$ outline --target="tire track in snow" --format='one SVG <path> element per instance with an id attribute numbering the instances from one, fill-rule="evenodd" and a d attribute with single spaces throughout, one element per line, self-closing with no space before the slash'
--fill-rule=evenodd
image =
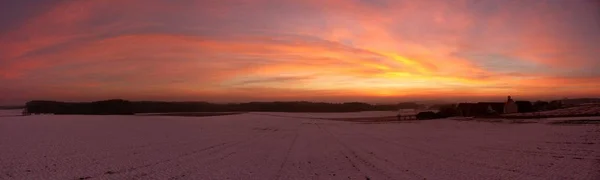
<path id="1" fill-rule="evenodd" d="M 187 161 L 195 160 L 194 156 L 195 157 L 205 152 L 214 153 L 219 153 L 225 150 L 233 147 L 239 144 L 251 142 L 264 137 L 268 134 L 265 133 L 260 135 L 245 139 L 222 143 L 217 143 L 207 147 L 197 149 L 190 152 L 180 154 L 174 158 L 165 159 L 156 161 L 151 163 L 146 163 L 146 164 L 128 168 L 125 168 L 113 171 L 107 171 L 106 173 L 96 176 L 111 175 L 116 175 L 126 173 L 134 173 L 141 170 L 153 167 L 158 165 L 167 163 L 183 159 L 187 159 Z M 142 174 L 133 176 L 136 177 L 142 177 L 150 174 Z M 198 160 L 204 160 L 203 158 Z"/>
<path id="2" fill-rule="evenodd" d="M 326 132 L 324 133 L 330 136 L 330 137 L 336 141 L 336 143 L 341 144 L 339 145 L 343 146 L 341 142 L 330 132 L 321 127 L 318 123 L 315 123 L 319 130 Z M 341 151 L 340 152 L 352 166 L 353 168 L 359 172 L 361 172 L 361 169 L 357 167 L 355 163 L 351 160 L 345 152 Z"/>
<path id="3" fill-rule="evenodd" d="M 366 154 L 367 154 L 382 162 L 383 162 L 392 166 L 395 169 L 400 171 L 397 172 L 402 172 L 407 173 L 412 177 L 410 178 L 421 179 L 427 179 L 426 177 L 404 166 L 401 166 L 388 160 L 388 159 L 381 157 L 380 157 L 369 151 L 368 151 L 364 148 L 360 148 L 360 146 L 355 146 L 357 147 Z M 392 178 L 387 175 L 385 175 L 389 178 Z M 350 149 L 348 148 L 350 147 L 346 146 L 347 149 Z M 384 171 L 380 169 L 378 169 L 381 171 Z M 352 151 L 353 153 L 356 151 Z M 364 161 L 364 158 L 360 158 L 363 159 Z"/>
<path id="4" fill-rule="evenodd" d="M 358 154 L 353 150 L 346 144 L 343 142 L 335 135 L 330 131 L 324 127 L 322 127 L 317 123 L 315 123 L 319 129 L 325 132 L 340 145 L 343 149 L 340 153 L 345 157 L 355 170 L 356 170 L 364 175 L 366 179 L 371 179 L 372 176 L 369 176 L 363 169 L 359 168 L 355 162 L 359 162 L 365 167 L 371 170 L 380 174 L 376 174 L 379 175 L 383 176 L 388 179 L 393 179 L 389 174 L 389 173 L 378 167 Z M 410 174 L 420 179 L 424 179 L 424 177 L 413 172 Z M 350 153 L 348 154 L 343 151 L 344 150 Z M 354 158 L 355 161 L 351 160 Z"/>
<path id="5" fill-rule="evenodd" d="M 283 161 L 280 166 L 275 177 L 276 180 L 280 179 L 281 175 L 281 173 L 285 165 L 288 161 L 290 154 L 295 144 L 299 134 L 299 128 L 301 128 L 302 124 L 299 124 L 297 128 L 295 134 L 295 135 L 287 150 L 286 154 Z"/>
<path id="6" fill-rule="evenodd" d="M 418 158 L 422 158 L 419 160 L 412 160 L 416 163 L 429 162 L 432 160 L 423 157 L 430 156 L 432 155 L 413 149 L 407 149 L 402 146 L 398 146 L 394 144 L 391 144 L 386 141 L 372 137 L 366 134 L 362 133 L 364 136 L 375 141 L 379 141 L 384 143 L 383 147 L 391 147 L 386 149 L 389 150 L 394 147 L 398 147 L 400 152 L 406 152 L 406 150 L 412 151 L 417 153 L 419 155 L 412 155 L 409 157 Z M 398 164 L 393 161 L 386 159 L 388 158 L 378 156 L 373 153 L 369 153 L 374 158 L 384 162 L 390 165 L 401 172 L 405 171 L 412 174 L 419 175 L 415 170 L 411 170 L 413 167 Z M 472 175 L 473 171 L 464 168 L 458 170 L 466 174 Z M 452 162 L 456 162 L 458 161 L 449 160 L 445 157 L 441 158 L 438 157 L 434 159 L 439 159 L 443 161 Z M 445 177 L 450 174 L 437 174 L 438 179 L 440 176 Z M 395 150 L 390 152 L 383 152 L 383 154 L 391 154 L 397 151 Z M 441 165 L 442 170 L 447 166 Z M 427 179 L 423 177 L 421 177 L 416 179 Z M 491 178 L 490 176 L 481 179 Z M 364 151 L 370 151 L 368 150 L 363 148 Z M 431 172 L 425 171 L 429 174 Z M 464 164 L 466 163 L 460 162 L 458 162 Z M 472 166 L 472 164 L 466 164 Z M 485 174 L 479 174 L 482 175 L 487 175 Z M 497 170 L 496 168 L 492 170 Z M 477 167 L 480 168 L 482 167 Z"/>
<path id="7" fill-rule="evenodd" d="M 524 157 L 533 156 L 551 158 L 552 162 L 537 172 L 540 172 L 540 177 L 557 177 L 568 178 L 561 174 L 557 174 L 558 170 L 563 169 L 584 169 L 580 166 L 584 163 L 574 163 L 571 161 L 592 161 L 595 159 L 600 159 L 600 156 L 594 156 L 595 151 L 592 150 L 590 151 L 586 149 L 578 149 L 574 148 L 570 149 L 561 148 L 557 149 L 559 151 L 545 151 L 525 150 L 521 150 L 517 149 L 515 150 L 499 148 L 491 147 L 481 147 L 479 148 L 485 151 L 489 151 L 510 152 L 520 154 Z M 575 153 L 571 153 L 574 151 Z"/>
<path id="8" fill-rule="evenodd" d="M 392 161 L 388 160 L 387 158 L 381 157 L 370 151 L 364 148 L 361 148 L 359 147 L 361 151 L 365 152 L 369 152 L 368 154 L 375 159 L 376 159 L 389 165 L 395 169 L 400 171 L 397 172 L 405 172 L 418 179 L 425 179 L 427 178 L 420 174 L 419 174 L 414 171 L 410 170 L 410 168 L 408 167 L 397 164 Z"/>
<path id="9" fill-rule="evenodd" d="M 427 144 L 423 144 L 422 142 L 416 141 L 417 143 L 421 143 L 425 149 L 414 146 L 409 145 L 405 143 L 400 143 L 396 141 L 380 137 L 371 134 L 361 133 L 364 135 L 380 141 L 388 143 L 395 146 L 403 148 L 407 148 L 425 155 L 433 156 L 444 160 L 452 162 L 457 162 L 468 165 L 478 168 L 484 168 L 494 170 L 499 170 L 507 172 L 515 173 L 519 176 L 526 175 L 534 177 L 541 177 L 540 173 L 529 172 L 525 172 L 517 169 L 513 169 L 505 167 L 490 164 L 483 162 L 469 160 L 461 159 L 451 156 L 445 156 L 439 153 L 434 152 L 428 149 L 435 149 L 430 146 L 427 146 Z M 413 137 L 407 136 L 403 137 L 409 139 L 414 139 Z M 384 134 L 389 134 L 388 132 Z"/>
<path id="10" fill-rule="evenodd" d="M 107 159 L 118 159 L 122 156 L 134 156 L 139 153 L 135 152 L 140 150 L 150 151 L 157 146 L 149 146 L 150 142 L 149 144 L 143 144 L 131 147 L 121 147 L 98 152 L 94 151 L 78 150 L 80 151 L 74 150 L 73 153 L 61 153 L 57 155 L 51 155 L 40 157 L 38 158 L 47 161 L 36 165 L 38 166 L 22 167 L 32 171 L 37 171 L 56 172 L 60 166 L 65 166 L 64 162 L 68 162 L 79 163 L 86 166 L 90 166 L 89 162 L 93 165 L 91 166 L 101 164 L 97 161 L 100 160 L 107 161 Z M 175 142 L 171 143 L 167 142 L 161 142 L 160 144 L 174 144 L 169 146 L 169 150 L 182 145 L 190 144 L 192 142 Z M 91 153 L 96 154 L 102 154 L 97 156 L 87 156 Z M 20 162 L 14 159 L 9 161 Z M 167 151 L 167 149 L 164 149 L 160 151 Z M 110 152 L 112 153 L 105 153 Z"/>
<path id="11" fill-rule="evenodd" d="M 563 153 L 553 153 L 552 155 L 558 162 L 547 168 L 545 170 L 547 177 L 553 177 L 560 176 L 556 173 L 561 169 L 574 169 L 581 170 L 585 168 L 581 166 L 588 164 L 586 163 L 569 163 L 574 160 L 587 161 L 591 161 L 592 165 L 588 172 L 585 176 L 590 179 L 599 179 L 600 176 L 593 175 L 594 171 L 599 174 L 600 170 L 600 159 L 597 142 L 591 143 L 587 140 L 583 140 L 589 142 L 561 143 L 571 145 L 564 149 L 559 149 Z M 594 137 L 599 137 L 600 134 L 592 131 L 588 131 L 585 135 L 581 136 L 586 139 L 589 137 L 596 138 Z M 589 149 L 581 149 L 581 147 L 577 148 L 573 147 L 574 144 L 593 146 Z M 568 153 L 574 151 L 576 153 Z"/>
<path id="12" fill-rule="evenodd" d="M 243 143 L 243 145 L 236 146 L 235 148 L 228 148 L 227 150 L 223 150 L 220 154 L 226 154 L 219 157 L 215 157 L 209 156 L 208 160 L 202 160 L 202 164 L 211 164 L 216 167 L 209 167 L 213 170 L 218 170 L 214 168 L 224 164 L 218 164 L 217 162 L 227 161 L 225 160 L 240 156 L 243 157 L 243 161 L 247 160 L 245 158 L 246 152 L 238 153 L 238 150 L 244 149 L 246 150 L 254 148 L 262 142 L 272 142 L 278 139 L 279 134 L 275 134 L 283 131 L 275 130 L 270 132 L 272 133 L 266 134 L 261 138 L 248 142 Z M 181 172 L 177 172 L 181 175 L 172 177 L 172 178 L 176 179 L 183 176 L 188 177 L 188 175 L 193 177 L 198 173 L 197 169 L 191 166 L 181 165 L 188 168 L 188 170 Z M 280 151 L 284 152 L 286 147 Z M 225 153 L 224 151 L 230 151 L 229 153 Z M 276 172 L 274 171 L 270 171 L 269 173 Z M 238 161 L 232 161 L 235 162 L 240 162 Z M 264 129 L 269 129 L 268 127 Z"/>
<path id="13" fill-rule="evenodd" d="M 197 156 L 202 155 L 198 153 L 205 152 L 188 153 L 184 156 L 178 157 L 173 159 L 169 159 L 169 161 L 164 163 L 185 160 L 175 165 L 180 168 L 182 164 L 192 161 L 196 163 L 203 162 L 201 163 L 213 162 L 227 158 L 237 153 L 237 151 L 230 153 L 225 153 L 226 150 L 236 147 L 240 147 L 240 146 L 244 147 L 252 144 L 256 141 L 262 139 L 269 134 L 265 133 L 258 136 L 252 138 L 248 138 L 243 140 L 235 141 L 225 144 L 218 148 L 206 150 L 206 154 L 211 158 L 202 158 L 198 159 Z M 134 175 L 134 177 L 143 177 L 149 174 L 142 173 L 138 175 Z M 181 177 L 191 171 L 185 171 L 179 175 Z M 167 169 L 172 167 L 163 167 L 162 170 Z M 244 149 L 242 148 L 234 148 L 237 149 Z M 188 169 L 190 168 L 192 167 L 188 167 Z M 174 178 L 176 177 L 171 177 Z"/>
<path id="14" fill-rule="evenodd" d="M 515 150 L 499 148 L 491 147 L 481 147 L 478 149 L 487 150 L 497 151 L 508 152 L 514 152 L 522 154 L 526 154 L 531 155 L 538 156 L 555 157 L 560 156 L 565 158 L 580 159 L 600 159 L 600 156 L 591 154 L 595 151 L 586 151 L 589 149 L 585 149 L 585 152 L 579 153 L 575 153 L 563 152 L 566 151 L 572 151 L 577 149 L 559 149 L 563 151 L 561 152 L 542 151 L 524 150 Z"/>
<path id="15" fill-rule="evenodd" d="M 163 149 L 160 151 L 166 151 L 183 146 L 185 147 L 197 141 L 198 140 L 191 140 L 182 142 L 164 141 L 156 143 L 150 143 L 142 144 L 130 147 L 121 147 L 112 149 L 108 149 L 104 151 L 93 152 L 94 154 L 105 153 L 105 154 L 98 156 L 92 156 L 92 161 L 96 162 L 98 160 L 105 160 L 110 158 L 114 158 L 122 156 L 134 156 L 144 151 L 152 151 L 161 145 L 167 145 L 167 149 Z M 86 158 L 90 152 L 85 150 L 72 150 L 72 152 L 65 153 L 61 153 L 49 156 L 43 156 L 43 158 L 51 162 L 55 162 L 58 159 L 72 161 L 77 161 Z M 18 161 L 24 158 L 22 157 L 18 157 L 8 160 L 12 161 Z M 56 168 L 56 163 L 54 163 L 54 166 L 48 166 L 45 168 Z M 29 167 L 29 169 L 38 169 L 42 168 L 41 166 L 39 167 Z M 110 153 L 106 153 L 104 152 L 112 152 Z"/>
<path id="16" fill-rule="evenodd" d="M 136 171 L 140 169 L 146 168 L 160 164 L 166 163 L 171 161 L 185 157 L 192 156 L 198 153 L 209 150 L 225 146 L 226 145 L 231 144 L 231 142 L 226 142 L 228 143 L 220 143 L 212 145 L 211 146 L 200 149 L 195 150 L 190 153 L 186 153 L 178 156 L 172 159 L 170 159 L 160 160 L 155 162 L 129 168 L 125 169 L 122 169 L 114 171 L 109 171 L 113 173 L 108 173 L 110 174 L 118 174 L 128 172 L 132 172 Z"/>
<path id="17" fill-rule="evenodd" d="M 407 145 L 393 141 L 367 134 L 363 134 L 374 139 L 389 143 L 389 144 L 408 149 L 427 155 L 431 156 L 448 161 L 455 162 L 472 166 L 476 168 L 483 168 L 508 172 L 515 173 L 519 177 L 525 175 L 538 178 L 542 178 L 544 174 L 540 173 L 525 172 L 516 169 L 512 169 L 480 162 L 474 161 L 470 161 L 462 159 L 457 159 L 459 158 L 445 156 L 438 153 L 433 152 L 423 149 Z"/>
<path id="18" fill-rule="evenodd" d="M 184 166 L 184 171 L 177 173 L 180 175 L 173 176 L 169 179 L 177 179 L 181 177 L 185 177 L 191 173 L 194 166 L 186 166 L 188 162 L 192 161 L 195 163 L 211 164 L 215 162 L 224 160 L 236 154 L 238 154 L 238 150 L 252 145 L 256 142 L 261 140 L 275 132 L 276 131 L 267 131 L 270 133 L 262 133 L 261 135 L 246 139 L 233 142 L 228 144 L 223 147 L 216 149 L 212 149 L 205 154 L 210 158 L 201 158 L 199 159 L 195 156 L 185 157 L 185 161 L 182 161 L 183 158 L 177 158 L 172 161 L 181 161 L 176 164 L 174 166 L 178 167 L 177 169 L 181 170 Z M 134 175 L 134 177 L 143 177 L 149 175 L 146 173 L 141 173 L 137 175 Z M 162 167 L 161 170 L 168 169 L 172 167 Z M 232 152 L 225 152 L 230 149 L 236 149 Z"/>

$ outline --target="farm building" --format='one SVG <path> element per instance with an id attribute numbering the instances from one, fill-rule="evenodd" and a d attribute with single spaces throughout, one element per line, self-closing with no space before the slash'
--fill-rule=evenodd
<path id="1" fill-rule="evenodd" d="M 504 109 L 503 113 L 505 114 L 516 113 L 518 112 L 518 106 L 515 102 L 511 97 L 512 96 L 508 96 L 506 103 L 505 101 Z"/>
<path id="2" fill-rule="evenodd" d="M 501 102 L 489 102 L 467 103 L 462 103 L 458 104 L 457 109 L 459 116 L 480 116 L 493 115 L 510 113 L 514 113 L 518 112 L 518 107 L 514 100 L 509 96 L 508 97 L 507 101 L 503 103 Z"/>

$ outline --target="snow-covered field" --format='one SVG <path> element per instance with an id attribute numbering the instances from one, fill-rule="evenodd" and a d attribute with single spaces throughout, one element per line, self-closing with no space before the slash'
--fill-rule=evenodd
<path id="1" fill-rule="evenodd" d="M 544 116 L 553 117 L 576 116 L 596 116 L 600 115 L 600 104 L 586 104 L 588 105 L 583 105 L 572 107 L 560 109 L 545 111 L 538 112 L 522 113 L 506 114 L 502 116 L 509 117 L 529 117 Z"/>
<path id="2" fill-rule="evenodd" d="M 355 118 L 378 117 L 385 117 L 394 116 L 398 115 L 399 112 L 395 111 L 366 111 L 362 112 L 358 112 L 336 113 L 302 113 L 280 112 L 252 112 L 252 114 L 268 115 L 277 116 L 291 117 L 306 118 L 325 119 L 330 118 Z"/>
<path id="3" fill-rule="evenodd" d="M 193 117 L 140 116 L 28 116 L 0 117 L 0 179 L 261 179 L 489 179 L 600 179 L 600 125 L 552 125 L 541 123 L 519 124 L 448 120 L 439 120 L 384 123 L 356 123 L 299 118 L 301 116 L 321 118 L 319 114 L 307 114 L 293 113 L 294 117 L 284 117 L 290 114 L 280 113 L 276 116 L 251 113 L 227 116 Z M 323 118 L 330 118 L 335 115 L 325 114 Z M 348 116 L 356 117 L 362 114 L 355 113 Z M 336 118 L 345 116 L 339 113 Z"/>
<path id="4" fill-rule="evenodd" d="M 22 115 L 22 109 L 12 109 L 8 110 L 0 109 L 0 117 L 13 116 L 15 116 Z"/>

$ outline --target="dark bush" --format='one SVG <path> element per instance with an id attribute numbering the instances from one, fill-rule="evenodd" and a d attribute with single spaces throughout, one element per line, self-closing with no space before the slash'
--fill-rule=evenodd
<path id="1" fill-rule="evenodd" d="M 444 105 L 439 107 L 439 110 L 437 114 L 439 118 L 443 118 L 452 117 L 458 115 L 458 111 L 456 107 L 456 105 L 452 104 L 447 104 L 449 105 Z"/>
<path id="2" fill-rule="evenodd" d="M 436 119 L 438 118 L 438 114 L 435 113 L 431 111 L 427 111 L 425 112 L 421 112 L 416 115 L 416 118 L 420 120 Z"/>
<path id="3" fill-rule="evenodd" d="M 533 104 L 529 101 L 516 101 L 515 103 L 517 104 L 518 108 L 518 112 L 520 113 L 535 112 Z"/>
<path id="4" fill-rule="evenodd" d="M 398 103 L 397 105 L 397 109 L 417 109 L 421 106 L 419 104 L 412 102 L 401 102 L 403 103 Z"/>
<path id="5" fill-rule="evenodd" d="M 556 101 L 552 101 L 548 104 L 547 109 L 548 110 L 552 110 L 559 109 L 563 107 L 563 105 L 561 101 L 555 100 Z"/>
<path id="6" fill-rule="evenodd" d="M 533 103 L 533 110 L 536 111 L 544 111 L 548 109 L 548 107 L 549 103 L 545 101 L 537 101 Z"/>

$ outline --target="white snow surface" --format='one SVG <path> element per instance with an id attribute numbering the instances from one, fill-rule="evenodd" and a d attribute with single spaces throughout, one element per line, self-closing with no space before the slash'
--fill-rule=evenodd
<path id="1" fill-rule="evenodd" d="M 545 111 L 538 112 L 522 113 L 504 114 L 503 116 L 512 117 L 522 117 L 527 116 L 531 117 L 540 116 L 570 116 L 591 115 L 600 115 L 600 104 L 585 104 L 583 105 L 560 109 Z"/>
<path id="2" fill-rule="evenodd" d="M 281 112 L 251 112 L 251 114 L 267 115 L 278 116 L 288 117 L 309 118 L 321 119 L 334 118 L 356 118 L 379 117 L 386 117 L 399 115 L 397 111 L 364 111 L 362 112 L 354 112 L 332 113 L 303 113 Z"/>
<path id="3" fill-rule="evenodd" d="M 248 113 L 237 115 L 202 117 L 130 116 L 62 116 L 56 115 L 0 117 L 0 179 L 255 179 L 259 180 L 282 179 L 475 179 L 600 179 L 600 125 L 552 125 L 540 123 L 524 124 L 495 123 L 471 121 L 442 120 L 378 123 L 358 123 L 266 115 Z M 313 114 L 293 113 L 313 118 Z M 356 117 L 359 112 L 348 116 Z"/>
<path id="4" fill-rule="evenodd" d="M 22 111 L 24 110 L 20 109 L 10 109 L 8 110 L 0 109 L 0 117 L 13 116 L 17 116 L 22 115 Z"/>

